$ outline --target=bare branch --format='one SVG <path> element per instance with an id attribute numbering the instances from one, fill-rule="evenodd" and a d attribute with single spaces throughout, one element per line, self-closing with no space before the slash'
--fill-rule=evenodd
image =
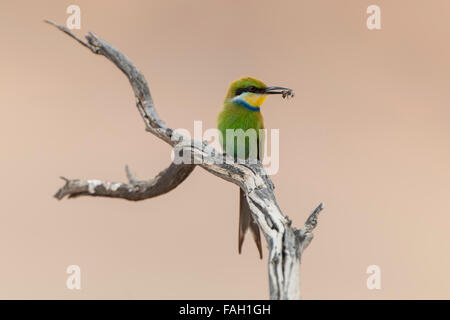
<path id="1" fill-rule="evenodd" d="M 299 230 L 295 230 L 297 235 L 299 238 L 301 245 L 300 247 L 302 251 L 306 249 L 312 240 L 313 239 L 313 235 L 312 231 L 314 230 L 317 225 L 318 221 L 318 217 L 319 213 L 323 210 L 323 203 L 320 203 L 309 216 L 306 221 L 303 227 Z"/>
<path id="2" fill-rule="evenodd" d="M 261 164 L 236 163 L 230 158 L 214 149 L 204 141 L 195 141 L 182 136 L 167 126 L 158 116 L 145 78 L 136 68 L 126 56 L 91 32 L 86 35 L 87 42 L 80 40 L 63 26 L 48 22 L 73 38 L 96 54 L 102 55 L 116 65 L 128 78 L 135 95 L 137 107 L 145 124 L 146 130 L 171 145 L 175 152 L 181 152 L 190 157 L 189 165 L 173 164 L 154 179 L 146 182 L 137 182 L 127 168 L 128 183 L 111 183 L 92 180 L 85 181 L 75 180 L 66 180 L 66 185 L 60 189 L 55 196 L 60 199 L 66 196 L 73 197 L 81 195 L 116 197 L 131 200 L 140 200 L 152 197 L 169 191 L 181 183 L 192 171 L 195 165 L 199 166 L 213 174 L 237 185 L 244 190 L 254 219 L 260 228 L 269 246 L 268 268 L 270 295 L 270 299 L 298 299 L 300 295 L 299 277 L 301 256 L 303 251 L 312 239 L 312 231 L 317 223 L 317 215 L 322 209 L 322 204 L 311 214 L 302 229 L 298 230 L 291 227 L 291 221 L 283 215 L 275 199 L 273 184 Z"/>
<path id="3" fill-rule="evenodd" d="M 125 167 L 125 169 L 127 178 L 130 184 L 135 185 L 137 185 L 139 182 L 136 178 L 134 174 L 132 174 L 127 164 Z"/>
<path id="4" fill-rule="evenodd" d="M 65 197 L 72 198 L 82 196 L 91 196 L 119 198 L 136 201 L 152 198 L 166 193 L 174 189 L 186 179 L 196 166 L 193 165 L 177 164 L 172 163 L 169 167 L 159 173 L 155 178 L 145 181 L 139 181 L 133 178 L 129 183 L 117 182 L 106 182 L 98 180 L 87 180 L 85 181 L 76 179 L 72 180 L 63 178 L 66 182 L 64 186 L 58 190 L 55 196 L 59 201 Z M 129 172 L 127 168 L 127 175 Z"/>
<path id="5" fill-rule="evenodd" d="M 59 25 L 52 21 L 48 20 L 44 20 L 44 22 L 54 26 L 68 35 L 77 41 L 82 45 L 89 49 L 93 52 L 96 53 L 95 48 L 92 47 L 87 43 L 77 37 L 67 28 L 61 25 Z"/>

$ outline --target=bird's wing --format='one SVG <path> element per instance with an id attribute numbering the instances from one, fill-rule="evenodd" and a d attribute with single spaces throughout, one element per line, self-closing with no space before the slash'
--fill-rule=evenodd
<path id="1" fill-rule="evenodd" d="M 258 152 L 258 160 L 262 162 L 263 160 L 264 155 L 265 139 L 265 130 L 262 128 L 259 132 L 257 148 Z"/>

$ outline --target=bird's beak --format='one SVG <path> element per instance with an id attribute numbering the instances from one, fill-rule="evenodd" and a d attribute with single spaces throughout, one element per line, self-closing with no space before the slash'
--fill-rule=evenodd
<path id="1" fill-rule="evenodd" d="M 293 90 L 288 88 L 275 86 L 270 86 L 272 87 L 267 87 L 265 90 L 265 94 L 282 94 L 283 98 L 290 97 L 294 97 L 294 92 Z"/>

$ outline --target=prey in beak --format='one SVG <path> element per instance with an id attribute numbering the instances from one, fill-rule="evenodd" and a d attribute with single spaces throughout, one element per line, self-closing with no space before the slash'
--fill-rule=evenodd
<path id="1" fill-rule="evenodd" d="M 264 94 L 281 94 L 283 98 L 290 98 L 295 96 L 295 94 L 293 90 L 288 88 L 275 86 L 269 86 L 271 87 L 266 87 L 264 90 Z"/>

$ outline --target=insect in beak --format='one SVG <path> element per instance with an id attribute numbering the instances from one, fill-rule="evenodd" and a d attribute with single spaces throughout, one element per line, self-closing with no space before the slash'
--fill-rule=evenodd
<path id="1" fill-rule="evenodd" d="M 288 88 L 275 86 L 273 86 L 265 88 L 265 94 L 281 94 L 283 98 L 287 98 L 294 97 L 294 95 L 295 95 L 293 90 Z"/>

